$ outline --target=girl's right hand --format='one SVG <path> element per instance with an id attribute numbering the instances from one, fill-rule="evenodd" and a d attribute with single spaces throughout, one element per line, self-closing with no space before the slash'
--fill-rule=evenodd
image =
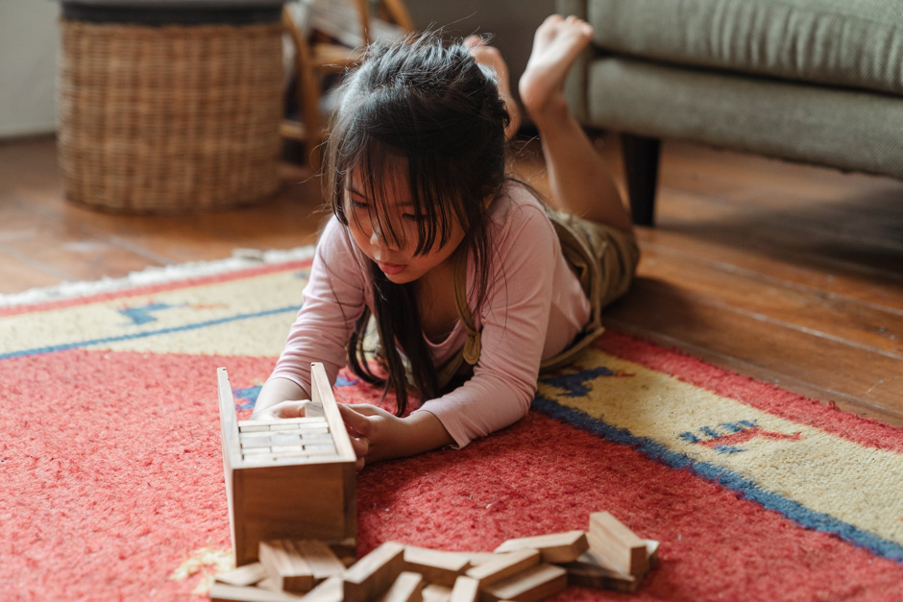
<path id="1" fill-rule="evenodd" d="M 255 410 L 249 418 L 251 420 L 263 420 L 270 421 L 289 418 L 300 418 L 305 416 L 305 408 L 306 404 L 311 403 L 307 400 L 287 400 L 260 410 Z"/>

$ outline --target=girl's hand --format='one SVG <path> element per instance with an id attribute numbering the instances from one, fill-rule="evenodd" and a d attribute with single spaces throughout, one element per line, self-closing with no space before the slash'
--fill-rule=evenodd
<path id="1" fill-rule="evenodd" d="M 398 417 L 378 407 L 368 404 L 338 404 L 342 417 L 351 436 L 359 462 L 364 461 L 370 463 L 387 459 L 405 457 L 432 450 L 455 442 L 437 417 L 429 412 L 416 412 L 404 419 Z"/>
<path id="2" fill-rule="evenodd" d="M 399 418 L 381 408 L 368 404 L 338 404 L 342 417 L 351 436 L 359 462 L 364 461 L 370 463 L 403 455 L 408 432 L 408 426 L 404 419 Z"/>
<path id="3" fill-rule="evenodd" d="M 271 421 L 279 419 L 294 418 L 300 418 L 305 416 L 305 405 L 310 402 L 307 400 L 287 400 L 260 410 L 255 410 L 249 418 L 251 420 L 264 420 Z"/>

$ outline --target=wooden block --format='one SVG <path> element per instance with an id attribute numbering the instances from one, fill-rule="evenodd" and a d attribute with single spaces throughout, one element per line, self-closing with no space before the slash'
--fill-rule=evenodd
<path id="1" fill-rule="evenodd" d="M 327 545 L 331 550 L 347 568 L 353 565 L 357 560 L 357 547 L 354 542 L 348 541 L 350 542 L 332 542 Z"/>
<path id="2" fill-rule="evenodd" d="M 310 590 L 315 586 L 312 569 L 295 547 L 291 540 L 274 540 L 260 543 L 259 552 L 260 563 L 265 567 L 268 575 L 276 581 L 276 586 L 281 590 L 297 592 L 305 592 Z"/>
<path id="3" fill-rule="evenodd" d="M 256 420 L 253 421 L 247 420 L 238 422 L 238 429 L 240 433 L 263 432 L 269 432 L 270 428 L 271 422 L 260 421 Z"/>
<path id="4" fill-rule="evenodd" d="M 478 581 L 481 587 L 504 579 L 527 569 L 540 563 L 540 553 L 532 548 L 503 554 L 499 554 L 497 558 L 468 570 L 466 575 Z"/>
<path id="5" fill-rule="evenodd" d="M 268 577 L 255 584 L 258 588 L 270 591 L 280 592 L 284 591 L 281 585 L 281 580 L 277 578 L 273 577 Z"/>
<path id="6" fill-rule="evenodd" d="M 422 602 L 422 590 L 425 583 L 423 576 L 415 572 L 402 571 L 384 595 L 379 598 L 379 602 Z"/>
<path id="7" fill-rule="evenodd" d="M 635 576 L 643 576 L 648 571 L 647 546 L 640 538 L 608 512 L 591 513 L 590 519 L 589 542 L 591 548 L 612 564 L 618 572 L 631 574 Z"/>
<path id="8" fill-rule="evenodd" d="M 275 446 L 271 447 L 271 452 L 275 455 L 300 455 L 304 453 L 304 448 L 300 445 L 294 446 L 289 445 L 285 446 Z"/>
<path id="9" fill-rule="evenodd" d="M 302 599 L 306 602 L 342 602 L 343 598 L 343 582 L 341 577 L 337 576 L 326 579 L 305 595 Z"/>
<path id="10" fill-rule="evenodd" d="M 553 563 L 560 563 L 571 562 L 577 559 L 589 546 L 585 532 L 578 530 L 566 532 L 514 539 L 508 540 L 495 549 L 495 554 L 523 549 L 535 549 L 539 551 L 544 562 Z"/>
<path id="11" fill-rule="evenodd" d="M 468 559 L 473 567 L 475 567 L 498 559 L 498 555 L 492 552 L 470 552 L 466 553 L 463 553 Z"/>
<path id="12" fill-rule="evenodd" d="M 520 602 L 535 602 L 557 594 L 567 588 L 568 582 L 567 571 L 561 567 L 549 564 L 542 564 L 530 568 L 525 571 L 498 582 L 485 586 L 481 586 L 481 599 L 492 601 L 503 600 L 514 600 Z"/>
<path id="13" fill-rule="evenodd" d="M 377 548 L 346 570 L 343 576 L 344 586 L 344 601 L 349 602 L 366 602 L 372 600 L 386 592 L 399 575 L 404 569 L 404 546 L 394 542 L 386 542 Z"/>
<path id="14" fill-rule="evenodd" d="M 267 573 L 264 567 L 259 563 L 253 563 L 223 573 L 217 574 L 214 579 L 218 582 L 240 587 L 252 585 L 264 579 Z"/>
<path id="15" fill-rule="evenodd" d="M 297 540 L 293 542 L 296 548 L 310 567 L 315 583 L 319 583 L 324 580 L 332 577 L 339 576 L 345 571 L 345 566 L 327 544 L 318 540 Z"/>
<path id="16" fill-rule="evenodd" d="M 626 573 L 620 572 L 612 565 L 593 550 L 591 549 L 580 556 L 576 561 L 563 565 L 567 572 L 569 585 L 612 590 L 625 593 L 632 593 L 637 591 L 642 579 Z"/>
<path id="17" fill-rule="evenodd" d="M 241 587 L 220 583 L 214 583 L 211 588 L 209 595 L 212 602 L 295 602 L 302 599 L 300 595 L 295 595 L 285 592 L 275 592 L 252 586 Z"/>
<path id="18" fill-rule="evenodd" d="M 435 584 L 428 584 L 422 591 L 423 602 L 450 602 L 451 596 L 452 588 Z"/>
<path id="19" fill-rule="evenodd" d="M 658 561 L 658 557 L 660 542 L 655 540 L 643 539 L 647 549 L 648 564 L 651 569 Z"/>
<path id="20" fill-rule="evenodd" d="M 268 437 L 257 437 L 253 439 L 243 439 L 241 442 L 241 448 L 244 450 L 255 448 L 269 448 L 272 444 L 272 440 Z"/>
<path id="21" fill-rule="evenodd" d="M 327 542 L 353 540 L 356 536 L 356 457 L 322 364 L 312 364 L 312 388 L 324 408 L 324 418 L 281 419 L 278 423 L 296 428 L 289 431 L 270 431 L 270 422 L 242 421 L 240 430 L 230 383 L 225 368 L 217 371 L 224 474 L 233 547 L 237 567 L 257 560 L 260 541 L 280 539 L 319 539 Z M 303 437 L 305 427 L 328 432 L 318 433 L 325 448 L 293 455 L 274 455 L 269 437 Z M 251 452 L 256 444 L 263 452 Z M 244 432 L 249 428 L 262 430 Z"/>
<path id="22" fill-rule="evenodd" d="M 456 580 L 452 589 L 450 598 L 450 602 L 476 602 L 479 591 L 479 584 L 475 579 L 465 576 L 459 576 Z"/>
<path id="23" fill-rule="evenodd" d="M 405 570 L 422 574 L 429 583 L 452 587 L 457 578 L 465 572 L 470 566 L 470 562 L 466 554 L 436 550 L 411 546 L 406 546 L 404 555 L 405 561 Z"/>

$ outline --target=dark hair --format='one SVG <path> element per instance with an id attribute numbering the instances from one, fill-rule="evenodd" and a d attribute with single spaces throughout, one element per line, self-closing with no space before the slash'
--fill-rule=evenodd
<path id="1" fill-rule="evenodd" d="M 398 245 L 402 240 L 387 217 L 387 191 L 393 175 L 405 168 L 414 212 L 426 218 L 418 221 L 416 254 L 425 254 L 437 244 L 446 245 L 455 219 L 466 233 L 461 245 L 468 250 L 478 273 L 474 303 L 478 309 L 485 299 L 491 265 L 487 199 L 499 195 L 505 181 L 505 129 L 510 119 L 491 73 L 479 65 L 464 45 L 444 42 L 437 33 L 414 34 L 395 44 L 374 44 L 367 49 L 360 67 L 348 75 L 342 86 L 340 103 L 329 129 L 324 165 L 326 191 L 337 219 L 347 227 L 350 218 L 344 201 L 353 173 L 357 173 L 365 190 L 358 190 L 375 203 L 369 219 L 386 239 Z M 348 344 L 349 365 L 364 380 L 396 391 L 398 416 L 405 412 L 408 396 L 406 370 L 395 341 L 409 362 L 415 390 L 423 401 L 439 395 L 439 382 L 422 332 L 413 283 L 395 284 L 371 261 L 367 260 L 373 288 L 374 309 L 387 377 L 377 377 L 368 365 L 363 344 L 368 312 L 359 320 Z"/>

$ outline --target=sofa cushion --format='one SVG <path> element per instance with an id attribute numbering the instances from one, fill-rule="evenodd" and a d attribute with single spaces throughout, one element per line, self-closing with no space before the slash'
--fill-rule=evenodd
<path id="1" fill-rule="evenodd" d="M 622 57 L 606 57 L 590 61 L 586 74 L 587 125 L 659 138 L 686 140 L 734 150 L 857 171 L 902 177 L 902 107 L 900 98 L 862 90 L 819 87 L 808 84 L 691 69 Z"/>
<path id="2" fill-rule="evenodd" d="M 588 0 L 587 17 L 595 29 L 595 45 L 612 51 L 683 64 L 746 72 L 802 81 L 874 90 L 900 95 L 902 90 L 902 2 L 898 0 Z"/>

